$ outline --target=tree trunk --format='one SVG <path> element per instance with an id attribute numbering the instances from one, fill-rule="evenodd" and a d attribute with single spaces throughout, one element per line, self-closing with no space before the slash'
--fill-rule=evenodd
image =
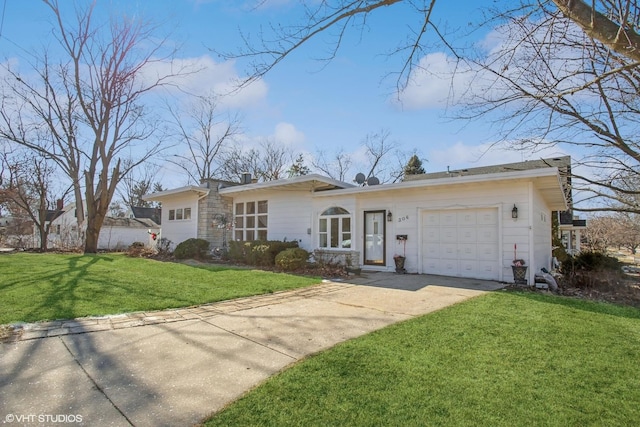
<path id="1" fill-rule="evenodd" d="M 97 253 L 97 249 L 100 229 L 95 227 L 91 218 L 87 222 L 88 224 L 85 235 L 85 245 L 84 252 L 85 254 L 92 253 Z"/>
<path id="2" fill-rule="evenodd" d="M 40 249 L 42 252 L 46 252 L 48 248 L 48 230 L 47 232 L 45 225 L 40 225 L 42 226 L 38 226 L 38 229 L 40 237 Z"/>

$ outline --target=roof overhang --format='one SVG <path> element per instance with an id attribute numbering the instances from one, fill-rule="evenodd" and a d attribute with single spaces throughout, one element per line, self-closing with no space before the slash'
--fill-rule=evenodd
<path id="1" fill-rule="evenodd" d="M 202 197 L 208 194 L 210 190 L 208 188 L 190 185 L 191 186 L 187 186 L 178 188 L 154 193 L 142 196 L 142 199 L 146 201 L 153 200 L 161 201 L 170 198 L 180 195 L 194 195 L 198 197 Z"/>
<path id="2" fill-rule="evenodd" d="M 540 192 L 545 201 L 552 211 L 567 210 L 567 202 L 558 169 L 554 167 L 552 168 L 536 169 L 521 171 L 495 173 L 479 175 L 455 176 L 451 177 L 406 181 L 397 183 L 363 187 L 354 187 L 324 192 L 315 193 L 313 197 L 327 197 L 339 195 L 360 194 L 371 194 L 392 191 L 435 188 L 445 186 L 465 185 L 498 182 L 531 181 Z"/>
<path id="3" fill-rule="evenodd" d="M 337 189 L 345 189 L 354 187 L 354 185 L 333 179 L 317 174 L 309 174 L 286 179 L 277 180 L 222 188 L 218 192 L 223 195 L 235 195 L 244 193 L 271 190 L 281 190 L 317 192 L 323 192 L 328 190 L 332 193 Z"/>

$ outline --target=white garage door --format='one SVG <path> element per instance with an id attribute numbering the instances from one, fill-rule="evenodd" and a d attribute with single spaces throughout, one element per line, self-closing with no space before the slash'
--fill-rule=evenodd
<path id="1" fill-rule="evenodd" d="M 493 280 L 499 280 L 498 223 L 498 208 L 487 208 L 485 209 L 472 209 L 425 211 L 422 215 L 422 272 L 426 274 L 432 274 Z"/>

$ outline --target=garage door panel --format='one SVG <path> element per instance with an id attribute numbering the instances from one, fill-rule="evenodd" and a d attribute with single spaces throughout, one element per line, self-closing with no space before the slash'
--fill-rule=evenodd
<path id="1" fill-rule="evenodd" d="M 498 227 L 499 221 L 498 210 L 494 208 L 484 209 L 466 209 L 431 211 L 424 212 L 422 218 L 422 269 L 422 273 L 496 280 L 500 278 L 499 263 L 499 234 Z"/>
<path id="2" fill-rule="evenodd" d="M 458 255 L 459 259 L 464 260 L 476 260 L 478 257 L 476 244 L 464 244 L 460 245 L 458 251 Z"/>
<path id="3" fill-rule="evenodd" d="M 452 211 L 443 211 L 440 215 L 440 225 L 445 227 L 447 226 L 451 226 L 456 227 L 458 224 L 457 217 L 457 213 Z"/>
<path id="4" fill-rule="evenodd" d="M 442 244 L 439 246 L 439 250 L 441 259 L 457 259 L 458 257 L 458 245 L 453 243 L 449 244 Z"/>
<path id="5" fill-rule="evenodd" d="M 433 226 L 439 226 L 440 224 L 440 215 L 437 213 L 426 213 L 424 216 L 423 221 L 423 225 L 428 227 Z"/>
<path id="6" fill-rule="evenodd" d="M 445 227 L 440 229 L 440 242 L 445 243 L 443 244 L 453 243 L 453 244 L 457 243 L 458 239 L 458 233 L 456 228 L 449 227 Z"/>
<path id="7" fill-rule="evenodd" d="M 487 261 L 494 261 L 498 258 L 497 247 L 494 243 L 480 243 L 476 245 L 477 253 L 477 259 Z"/>
<path id="8" fill-rule="evenodd" d="M 461 272 L 460 276 L 467 277 L 473 277 L 477 276 L 476 271 L 477 273 L 477 262 L 474 260 L 462 260 L 460 263 L 460 268 Z"/>
<path id="9" fill-rule="evenodd" d="M 478 241 L 478 237 L 476 228 L 467 227 L 463 227 L 458 230 L 458 242 L 465 243 L 474 243 Z"/>
<path id="10" fill-rule="evenodd" d="M 477 241 L 481 242 L 485 242 L 498 243 L 498 233 L 497 226 L 479 226 L 476 231 Z"/>
<path id="11" fill-rule="evenodd" d="M 493 225 L 498 226 L 498 213 L 497 209 L 486 209 L 479 212 L 477 216 L 477 225 Z"/>
<path id="12" fill-rule="evenodd" d="M 479 261 L 478 264 L 479 268 L 478 269 L 478 275 L 477 277 L 481 279 L 495 280 L 498 276 L 499 278 L 497 268 L 495 262 L 487 262 Z"/>
<path id="13" fill-rule="evenodd" d="M 433 228 L 429 227 L 431 228 L 425 228 L 423 232 L 423 241 L 425 241 L 429 243 L 427 244 L 439 243 L 440 241 L 440 232 L 439 228 Z"/>
<path id="14" fill-rule="evenodd" d="M 439 269 L 440 265 L 439 261 L 433 260 L 426 262 L 423 266 L 423 270 L 424 274 L 432 274 L 437 275 L 442 274 Z"/>
<path id="15" fill-rule="evenodd" d="M 457 225 L 460 226 L 467 226 L 476 225 L 477 221 L 477 216 L 475 212 L 471 211 L 462 211 L 464 212 L 459 212 L 457 215 Z"/>
<path id="16" fill-rule="evenodd" d="M 457 275 L 458 265 L 458 264 L 457 260 L 442 260 L 444 261 L 440 264 L 442 265 L 440 274 L 444 275 L 453 276 Z"/>

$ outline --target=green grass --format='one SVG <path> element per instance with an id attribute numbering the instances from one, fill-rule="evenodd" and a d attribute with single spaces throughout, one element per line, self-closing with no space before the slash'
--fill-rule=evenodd
<path id="1" fill-rule="evenodd" d="M 520 425 L 543 426 L 636 426 L 640 417 L 640 376 L 637 369 L 640 356 L 640 310 L 603 304 L 530 294 L 500 292 L 480 297 L 419 318 L 395 325 L 343 344 L 306 360 L 274 377 L 208 421 L 207 426 L 477 426 L 509 426 Z"/>
<path id="2" fill-rule="evenodd" d="M 0 324 L 21 321 L 30 322 L 44 320 L 65 319 L 88 316 L 181 307 L 308 286 L 319 282 L 320 278 L 310 278 L 256 270 L 240 269 L 223 266 L 196 267 L 180 264 L 128 257 L 122 254 L 88 255 L 76 255 L 17 253 L 0 255 Z"/>

